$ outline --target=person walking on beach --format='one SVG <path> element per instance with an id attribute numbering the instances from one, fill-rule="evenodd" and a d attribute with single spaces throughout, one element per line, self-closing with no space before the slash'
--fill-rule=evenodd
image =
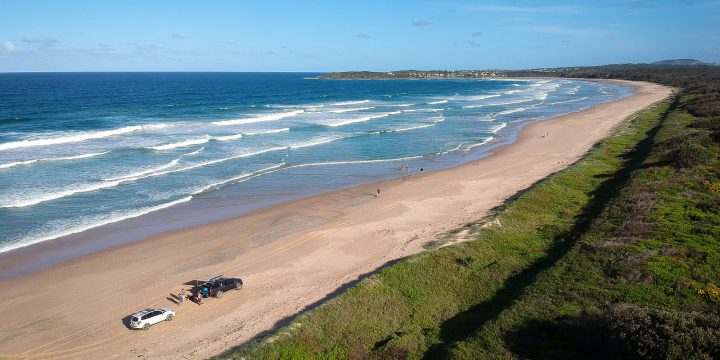
<path id="1" fill-rule="evenodd" d="M 381 192 L 380 188 L 377 188 L 377 192 L 376 197 L 380 197 L 380 192 Z"/>
<path id="2" fill-rule="evenodd" d="M 200 289 L 198 289 L 197 294 L 197 299 L 198 305 L 202 305 L 202 293 Z"/>
<path id="3" fill-rule="evenodd" d="M 181 306 L 183 305 L 186 295 L 185 293 L 185 289 L 183 288 L 178 294 L 178 305 Z"/>

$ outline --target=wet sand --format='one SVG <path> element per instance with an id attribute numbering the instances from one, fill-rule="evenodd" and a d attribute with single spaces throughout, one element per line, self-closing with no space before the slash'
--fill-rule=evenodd
<path id="1" fill-rule="evenodd" d="M 483 216 L 514 194 L 577 160 L 616 125 L 637 111 L 668 96 L 671 89 L 659 85 L 637 82 L 623 82 L 637 87 L 634 96 L 584 111 L 531 124 L 522 129 L 515 143 L 494 149 L 493 156 L 454 168 L 351 188 L 270 207 L 234 219 L 156 235 L 144 240 L 103 250 L 0 283 L 4 295 L 0 301 L 0 358 L 24 359 L 111 358 L 195 359 L 215 355 L 275 326 L 279 322 L 325 299 L 336 290 L 391 261 L 423 251 L 423 245 L 440 234 Z M 201 306 L 187 301 L 181 308 L 174 304 L 172 296 L 188 282 L 218 274 L 242 277 L 245 283 L 244 290 L 228 292 L 222 299 L 209 299 Z M 178 315 L 172 322 L 159 324 L 147 331 L 130 331 L 126 324 L 129 315 L 143 307 L 178 307 Z M 11 257 L 2 261 L 22 261 Z M 375 197 L 379 187 L 382 196 Z"/>

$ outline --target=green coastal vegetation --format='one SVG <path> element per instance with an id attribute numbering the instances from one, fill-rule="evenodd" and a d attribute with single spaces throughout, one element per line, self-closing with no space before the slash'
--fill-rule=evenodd
<path id="1" fill-rule="evenodd" d="M 674 96 L 632 116 L 578 162 L 521 193 L 494 212 L 493 216 L 463 226 L 475 240 L 453 244 L 442 244 L 452 233 L 428 245 L 427 251 L 402 260 L 363 279 L 343 293 L 295 317 L 276 330 L 219 356 L 224 359 L 494 359 L 498 358 L 567 359 L 720 359 L 720 66 L 611 65 L 598 67 L 505 71 L 505 76 L 553 76 L 653 81 L 677 88 Z"/>

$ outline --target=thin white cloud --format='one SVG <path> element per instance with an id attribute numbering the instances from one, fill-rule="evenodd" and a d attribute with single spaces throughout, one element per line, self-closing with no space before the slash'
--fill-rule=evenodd
<path id="1" fill-rule="evenodd" d="M 185 33 L 179 32 L 175 32 L 170 36 L 174 39 L 187 39 L 188 37 Z"/>
<path id="2" fill-rule="evenodd" d="M 581 8 L 574 6 L 557 6 L 537 4 L 529 5 L 504 5 L 490 4 L 486 5 L 464 4 L 455 4 L 453 6 L 460 10 L 476 12 L 486 12 L 509 13 L 574 13 L 581 12 Z"/>
<path id="3" fill-rule="evenodd" d="M 476 37 L 482 37 L 483 35 L 483 33 L 481 32 L 475 32 L 471 34 L 471 36 Z"/>
<path id="4" fill-rule="evenodd" d="M 591 28 L 574 28 L 557 25 L 542 25 L 538 26 L 534 26 L 522 28 L 522 30 L 538 33 L 554 34 L 561 35 L 565 35 L 575 37 L 595 37 L 608 35 L 609 32 L 605 29 Z"/>
<path id="5" fill-rule="evenodd" d="M 411 26 L 417 27 L 422 26 L 428 26 L 434 23 L 431 21 L 427 19 L 419 19 L 414 21 L 411 24 Z"/>
<path id="6" fill-rule="evenodd" d="M 466 42 L 471 46 L 477 47 L 481 46 L 481 44 L 475 41 L 471 41 L 473 40 Z"/>
<path id="7" fill-rule="evenodd" d="M 52 46 L 56 46 L 61 42 L 57 39 L 49 36 L 41 36 L 39 37 L 23 37 L 22 40 L 23 43 L 33 45 Z"/>
<path id="8" fill-rule="evenodd" d="M 371 36 L 369 34 L 365 33 L 359 33 L 355 35 L 352 37 L 358 38 L 362 38 L 364 39 L 371 38 Z"/>
<path id="9" fill-rule="evenodd" d="M 10 41 L 4 41 L 0 47 L 5 52 L 11 52 L 15 50 L 16 48 L 16 46 Z"/>

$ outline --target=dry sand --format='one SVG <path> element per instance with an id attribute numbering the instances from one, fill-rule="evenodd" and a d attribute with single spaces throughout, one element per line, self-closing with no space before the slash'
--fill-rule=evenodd
<path id="1" fill-rule="evenodd" d="M 635 82 L 636 94 L 632 97 L 584 111 L 528 125 L 521 131 L 517 142 L 498 148 L 493 156 L 455 168 L 370 185 L 360 186 L 272 207 L 235 219 L 155 236 L 145 240 L 91 254 L 13 279 L 0 282 L 0 358 L 37 359 L 111 358 L 194 359 L 215 355 L 275 326 L 278 322 L 328 298 L 338 289 L 390 261 L 423 251 L 423 245 L 440 234 L 483 216 L 512 195 L 577 160 L 616 125 L 637 111 L 668 96 L 671 90 L 659 85 Z M 131 331 L 124 324 L 128 315 L 146 307 L 175 306 L 168 297 L 181 289 L 183 283 L 215 274 L 243 277 L 245 284 L 244 290 L 228 292 L 222 299 L 210 299 L 201 306 L 188 302 L 178 309 L 178 317 L 171 322 L 159 324 L 148 331 Z M 378 187 L 382 190 L 380 198 L 373 195 Z"/>

